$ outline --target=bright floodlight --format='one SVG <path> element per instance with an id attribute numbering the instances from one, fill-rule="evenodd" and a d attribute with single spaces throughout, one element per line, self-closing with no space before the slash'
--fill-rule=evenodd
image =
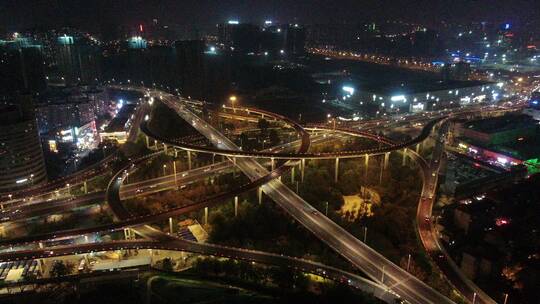
<path id="1" fill-rule="evenodd" d="M 354 95 L 355 90 L 356 89 L 350 86 L 344 86 L 343 85 L 342 90 L 346 92 L 350 95 Z"/>
<path id="2" fill-rule="evenodd" d="M 406 99 L 404 95 L 395 95 L 397 96 L 392 96 L 391 99 L 391 101 L 395 102 L 400 101 L 404 101 L 405 103 Z"/>
<path id="3" fill-rule="evenodd" d="M 239 24 L 239 21 L 237 20 L 230 20 L 229 19 L 228 24 L 237 25 Z"/>

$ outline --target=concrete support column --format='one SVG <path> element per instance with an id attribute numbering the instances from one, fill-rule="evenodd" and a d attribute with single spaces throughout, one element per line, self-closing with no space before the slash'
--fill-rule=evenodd
<path id="1" fill-rule="evenodd" d="M 188 170 L 191 170 L 192 168 L 191 153 L 191 151 L 187 151 L 188 165 Z"/>
<path id="2" fill-rule="evenodd" d="M 164 154 L 167 154 L 167 145 L 165 144 L 163 144 Z"/>
<path id="3" fill-rule="evenodd" d="M 379 180 L 379 184 L 382 184 L 383 177 L 384 167 L 386 157 L 386 153 L 383 157 L 383 155 L 381 155 L 380 172 Z"/>
<path id="4" fill-rule="evenodd" d="M 295 166 L 292 166 L 291 171 L 291 183 L 293 183 L 294 185 L 295 179 Z"/>
<path id="5" fill-rule="evenodd" d="M 205 207 L 204 210 L 204 224 L 207 225 L 208 225 L 208 207 Z"/>
<path id="6" fill-rule="evenodd" d="M 257 191 L 258 191 L 258 203 L 261 204 L 262 202 L 262 196 L 263 192 L 261 187 L 259 187 Z"/>
<path id="7" fill-rule="evenodd" d="M 275 168 L 275 160 L 272 156 L 271 161 L 271 170 L 272 172 Z"/>
<path id="8" fill-rule="evenodd" d="M 388 169 L 389 161 L 390 152 L 386 152 L 384 155 L 384 170 L 387 170 Z"/>
<path id="9" fill-rule="evenodd" d="M 238 196 L 235 196 L 234 201 L 234 212 L 236 218 L 238 215 Z"/>
<path id="10" fill-rule="evenodd" d="M 233 169 L 233 177 L 236 177 L 236 169 L 237 171 L 236 164 L 236 157 L 233 157 L 233 166 L 234 164 Z"/>
<path id="11" fill-rule="evenodd" d="M 339 170 L 339 158 L 336 158 L 335 161 L 335 173 L 334 180 L 336 184 L 338 182 Z"/>
<path id="12" fill-rule="evenodd" d="M 146 146 L 149 150 L 150 147 L 149 142 L 149 137 L 145 135 Z"/>
<path id="13" fill-rule="evenodd" d="M 178 156 L 178 151 L 175 147 L 174 149 L 174 157 L 177 158 Z"/>
<path id="14" fill-rule="evenodd" d="M 402 162 L 402 166 L 404 166 L 408 163 L 406 161 L 407 152 L 407 148 L 404 148 L 403 153 Z"/>
<path id="15" fill-rule="evenodd" d="M 364 176 L 366 181 L 367 181 L 369 168 L 369 154 L 365 154 L 365 176 Z"/>
<path id="16" fill-rule="evenodd" d="M 88 192 L 87 181 L 85 180 L 83 184 L 84 192 L 86 195 Z"/>
<path id="17" fill-rule="evenodd" d="M 173 171 L 174 175 L 175 187 L 178 188 L 177 176 L 176 161 L 177 160 L 173 160 Z"/>
<path id="18" fill-rule="evenodd" d="M 42 242 L 39 242 L 39 248 L 42 249 L 44 248 L 44 246 Z"/>
<path id="19" fill-rule="evenodd" d="M 305 159 L 301 159 L 301 182 L 305 181 L 304 180 L 305 170 Z"/>
<path id="20" fill-rule="evenodd" d="M 215 163 L 215 153 L 213 153 L 212 156 L 212 165 L 216 164 Z"/>
<path id="21" fill-rule="evenodd" d="M 416 153 L 419 154 L 421 149 L 421 143 L 418 143 L 416 146 Z"/>

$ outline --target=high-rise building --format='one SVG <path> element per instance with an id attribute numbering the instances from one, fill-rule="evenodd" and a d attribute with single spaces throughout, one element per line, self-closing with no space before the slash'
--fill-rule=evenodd
<path id="1" fill-rule="evenodd" d="M 287 54 L 298 55 L 303 55 L 305 52 L 306 37 L 306 33 L 305 28 L 297 24 L 291 24 L 286 27 L 284 42 L 285 42 L 285 50 Z"/>
<path id="2" fill-rule="evenodd" d="M 0 115 L 0 170 L 2 173 L 0 176 L 0 193 L 4 193 L 43 183 L 47 180 L 47 176 L 45 166 L 40 140 L 36 126 L 32 102 L 30 96 L 24 96 L 19 98 L 18 104 L 10 104 L 1 106 Z"/>
<path id="3" fill-rule="evenodd" d="M 0 87 L 0 93 L 8 94 L 12 94 L 16 92 L 24 92 L 33 93 L 42 92 L 46 87 L 42 49 L 41 45 L 34 44 L 31 40 L 24 38 L 15 38 L 14 40 L 8 41 L 0 41 L 0 81 L 2 84 Z"/>
<path id="4" fill-rule="evenodd" d="M 65 35 L 64 36 L 58 37 L 56 53 L 56 60 L 60 76 L 65 82 L 67 85 L 71 85 L 77 83 L 78 74 L 78 65 L 77 63 L 78 55 L 76 51 L 74 37 Z"/>
<path id="5" fill-rule="evenodd" d="M 63 35 L 63 36 L 58 37 L 56 51 L 56 62 L 58 66 L 59 76 L 66 85 L 73 85 L 83 83 L 95 83 L 101 76 L 101 59 L 100 48 L 92 42 L 84 38 L 76 38 L 72 36 Z"/>
<path id="6" fill-rule="evenodd" d="M 255 53 L 259 51 L 261 36 L 261 28 L 255 25 L 244 23 L 239 23 L 236 21 L 230 21 L 225 24 L 218 24 L 218 42 L 233 51 L 246 54 L 249 53 Z"/>

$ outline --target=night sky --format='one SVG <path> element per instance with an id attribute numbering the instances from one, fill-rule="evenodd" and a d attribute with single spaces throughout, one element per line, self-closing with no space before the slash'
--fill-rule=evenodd
<path id="1" fill-rule="evenodd" d="M 418 21 L 428 25 L 435 24 L 442 20 L 451 21 L 487 21 L 521 23 L 527 22 L 532 18 L 540 18 L 540 0 L 416 0 L 334 0 L 283 0 L 279 1 L 257 0 L 224 0 L 216 1 L 192 0 L 0 0 L 0 25 L 8 29 L 19 29 L 29 27 L 54 27 L 70 25 L 90 30 L 98 29 L 101 23 L 109 23 L 131 25 L 157 18 L 162 22 L 206 27 L 231 18 L 259 23 L 263 20 L 268 19 L 284 22 L 317 23 L 356 22 L 370 20 L 381 21 L 387 19 L 398 19 L 408 21 Z"/>

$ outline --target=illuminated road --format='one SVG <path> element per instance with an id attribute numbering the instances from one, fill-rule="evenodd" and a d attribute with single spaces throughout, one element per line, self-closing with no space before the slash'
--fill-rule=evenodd
<path id="1" fill-rule="evenodd" d="M 424 182 L 420 200 L 417 211 L 417 217 L 416 222 L 420 238 L 424 248 L 431 258 L 449 281 L 468 301 L 477 303 L 496 304 L 496 302 L 464 275 L 443 247 L 439 242 L 435 225 L 433 222 L 432 211 L 436 196 L 435 196 L 440 165 L 444 156 L 444 143 L 443 136 L 447 133 L 449 123 L 447 120 L 439 129 L 436 144 L 432 153 L 432 159 L 429 164 L 423 159 L 416 157 L 421 170 Z"/>
<path id="2" fill-rule="evenodd" d="M 388 260 L 316 210 L 295 193 L 278 180 L 273 180 L 262 186 L 263 191 L 300 223 L 341 255 L 347 259 L 372 279 L 389 287 L 403 298 L 412 303 L 454 303 L 447 298 Z M 185 120 L 211 141 L 217 148 L 231 150 L 238 150 L 237 146 L 226 137 L 200 119 L 184 106 L 176 101 L 174 97 L 165 94 L 163 101 L 172 108 Z M 253 159 L 243 158 L 236 159 L 236 165 L 251 179 L 258 179 L 269 172 Z"/>
<path id="3" fill-rule="evenodd" d="M 223 255 L 226 250 L 221 248 L 213 253 L 210 247 L 215 246 L 186 242 L 167 235 L 150 227 L 141 225 L 166 219 L 170 217 L 195 211 L 261 186 L 262 190 L 299 222 L 374 280 L 380 282 L 411 303 L 452 303 L 451 301 L 389 261 L 321 214 L 276 178 L 288 170 L 293 161 L 286 162 L 280 161 L 277 169 L 269 173 L 265 167 L 252 159 L 240 157 L 232 161 L 253 181 L 235 189 L 231 192 L 216 195 L 199 202 L 157 214 L 134 217 L 126 212 L 120 204 L 121 197 L 129 197 L 133 191 L 136 196 L 153 192 L 153 188 L 176 187 L 180 179 L 176 180 L 165 177 L 153 182 L 142 182 L 137 185 L 127 185 L 125 189 L 121 189 L 124 177 L 122 170 L 112 179 L 109 189 L 114 192 L 107 192 L 107 200 L 119 222 L 92 228 L 63 231 L 17 239 L 0 241 L 0 244 L 16 244 L 57 238 L 63 236 L 72 236 L 131 227 L 137 230 L 140 235 L 150 238 L 154 241 L 138 241 L 140 246 L 171 246 L 170 250 L 184 250 L 206 254 Z M 227 138 L 201 120 L 186 107 L 178 103 L 175 97 L 161 92 L 153 92 L 154 96 L 163 95 L 165 102 L 216 146 L 210 153 L 224 154 L 236 157 L 246 152 L 238 151 L 238 147 Z M 44 250 L 19 251 L 0 254 L 0 258 L 26 258 L 44 255 L 73 254 L 92 246 L 90 244 L 78 245 L 51 248 L 48 253 Z M 311 142 L 309 135 L 299 126 L 289 121 L 301 135 L 300 148 L 297 153 L 292 153 L 282 158 L 289 159 L 310 158 L 307 149 Z M 425 127 L 416 144 L 426 138 L 436 121 Z M 381 149 L 397 150 L 411 144 L 403 145 L 393 145 L 389 143 L 390 147 L 379 148 L 372 153 L 380 153 Z M 333 158 L 347 156 L 341 152 L 327 155 L 312 155 L 316 158 Z M 135 161 L 128 169 L 130 170 L 149 158 L 158 154 L 154 154 Z M 211 167 L 207 172 L 204 168 L 199 178 L 214 174 L 217 169 Z M 230 248 L 230 257 L 243 258 L 238 252 L 243 250 Z M 93 244 L 105 248 L 117 248 L 115 244 Z M 223 171 L 231 167 L 230 162 L 224 162 Z M 349 151 L 350 154 L 364 154 L 366 151 Z M 257 152 L 264 153 L 280 158 L 279 153 Z M 158 140 L 171 144 L 168 139 L 158 137 Z M 190 174 L 184 178 L 197 178 L 196 174 Z M 138 116 L 137 122 L 142 123 L 142 116 Z M 383 141 L 386 139 L 378 137 L 374 140 Z M 127 243 L 123 243 L 119 246 L 132 246 Z M 244 258 L 255 261 L 255 257 Z M 70 206 L 68 202 L 63 202 L 67 205 L 61 207 Z M 352 129 L 352 133 L 361 133 Z M 206 247 L 201 249 L 196 246 Z"/>

